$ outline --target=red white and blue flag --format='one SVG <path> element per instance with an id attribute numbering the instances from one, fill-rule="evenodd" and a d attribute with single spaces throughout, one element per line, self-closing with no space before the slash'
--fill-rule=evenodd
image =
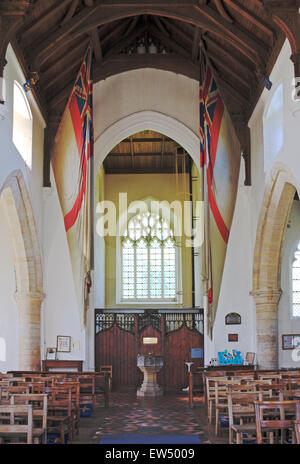
<path id="1" fill-rule="evenodd" d="M 92 68 L 92 48 L 90 44 L 86 53 L 62 118 L 55 140 L 51 161 L 58 195 L 63 215 L 70 254 L 74 283 L 78 301 L 78 305 L 83 323 L 86 306 L 86 280 L 90 270 L 91 244 L 91 173 L 93 154 L 93 91 Z"/>
<path id="2" fill-rule="evenodd" d="M 216 315 L 228 242 L 235 207 L 240 167 L 241 151 L 238 139 L 222 98 L 210 64 L 205 54 L 201 50 L 200 79 L 199 99 L 200 107 L 200 153 L 201 197 L 205 207 L 204 226 L 204 243 L 202 249 L 202 276 L 204 287 L 204 293 L 207 297 L 207 332 L 211 338 Z"/>

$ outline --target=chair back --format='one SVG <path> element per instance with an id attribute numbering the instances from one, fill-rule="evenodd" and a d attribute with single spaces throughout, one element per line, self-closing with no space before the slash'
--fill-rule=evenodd
<path id="1" fill-rule="evenodd" d="M 47 424 L 47 415 L 48 399 L 47 394 L 13 394 L 10 398 L 10 402 L 13 406 L 14 404 L 19 405 L 32 405 L 32 409 L 33 419 L 37 418 L 41 420 L 43 429 L 46 430 Z"/>
<path id="2" fill-rule="evenodd" d="M 278 430 L 284 430 L 290 429 L 294 430 L 294 421 L 296 420 L 297 410 L 297 401 L 254 401 L 255 408 L 256 420 L 257 441 L 258 445 L 263 443 L 263 437 L 262 435 L 264 431 L 272 432 Z"/>
<path id="3" fill-rule="evenodd" d="M 33 432 L 33 424 L 32 405 L 0 405 L 0 438 L 11 438 L 17 435 L 22 436 L 23 434 L 26 438 L 25 443 L 32 444 Z"/>

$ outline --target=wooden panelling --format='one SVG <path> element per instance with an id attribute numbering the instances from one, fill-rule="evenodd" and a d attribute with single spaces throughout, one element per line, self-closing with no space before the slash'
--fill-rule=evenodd
<path id="1" fill-rule="evenodd" d="M 116 319 L 113 324 L 101 325 L 96 317 L 95 362 L 96 370 L 103 364 L 113 365 L 113 388 L 117 390 L 128 389 L 137 389 L 143 381 L 143 375 L 137 367 L 137 354 L 145 355 L 149 354 L 160 355 L 164 357 L 164 366 L 158 374 L 158 383 L 166 390 L 175 390 L 188 386 L 188 379 L 186 361 L 191 361 L 191 348 L 204 348 L 204 339 L 201 327 L 195 324 L 196 320 L 201 320 L 202 315 L 189 315 L 190 322 L 186 322 L 187 312 L 181 312 L 173 319 L 173 314 L 148 314 L 144 315 L 130 314 L 134 319 L 134 327 L 130 332 L 128 324 L 123 326 L 128 329 L 121 328 L 122 324 L 118 324 Z M 144 337 L 157 337 L 157 344 L 146 345 L 142 342 Z M 194 360 L 196 365 L 202 366 L 201 360 Z"/>

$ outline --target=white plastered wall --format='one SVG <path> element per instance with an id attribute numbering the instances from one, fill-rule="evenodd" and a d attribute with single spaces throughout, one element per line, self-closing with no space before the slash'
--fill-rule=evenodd
<path id="1" fill-rule="evenodd" d="M 300 151 L 299 137 L 300 119 L 300 104 L 292 100 L 294 69 L 290 59 L 291 51 L 288 41 L 286 41 L 270 77 L 273 84 L 271 91 L 264 90 L 250 120 L 251 137 L 252 187 L 243 186 L 243 177 L 241 173 L 236 208 L 228 248 L 217 316 L 214 331 L 214 342 L 209 344 L 211 351 L 211 357 L 216 357 L 218 351 L 237 349 L 242 350 L 243 357 L 247 351 L 256 351 L 256 310 L 253 297 L 248 294 L 252 289 L 252 277 L 253 259 L 258 220 L 265 188 L 269 179 L 277 168 L 284 169 L 290 174 L 290 181 L 299 192 L 300 178 L 300 165 L 299 161 Z M 264 147 L 264 134 L 263 121 L 274 93 L 281 83 L 283 87 L 283 144 L 277 155 L 271 159 L 266 158 L 270 152 L 269 147 Z M 297 324 L 293 325 L 290 319 L 290 310 L 285 305 L 288 290 L 285 283 L 286 277 L 286 267 L 282 267 L 283 280 L 281 285 L 283 293 L 279 305 L 279 366 L 291 367 L 296 365 L 281 354 L 281 331 L 292 327 L 296 330 Z M 242 317 L 242 325 L 225 326 L 225 315 L 230 312 L 238 312 Z M 239 343 L 228 343 L 228 333 L 237 333 L 239 337 Z"/>
<path id="2" fill-rule="evenodd" d="M 1 107 L 0 124 L 0 189 L 9 175 L 16 170 L 21 170 L 30 196 L 37 233 L 42 256 L 43 276 L 43 290 L 45 294 L 41 311 L 41 359 L 45 358 L 46 347 L 56 347 L 56 335 L 70 335 L 76 343 L 76 349 L 66 354 L 60 354 L 60 358 L 81 359 L 85 360 L 85 330 L 80 325 L 69 255 L 62 217 L 53 177 L 51 189 L 43 189 L 43 150 L 45 122 L 31 91 L 26 94 L 30 107 L 33 119 L 32 169 L 27 166 L 12 141 L 13 119 L 13 87 L 15 79 L 22 86 L 26 79 L 10 44 L 6 56 L 7 64 L 4 69 L 4 77 L 6 90 L 4 111 Z M 0 277 L 0 337 L 5 336 L 7 349 L 5 365 L 0 360 L 0 371 L 18 369 L 18 310 L 14 295 L 16 288 L 13 259 L 10 253 L 10 246 L 6 223 L 0 210 L 0 237 L 1 241 L 0 250 L 1 254 Z"/>

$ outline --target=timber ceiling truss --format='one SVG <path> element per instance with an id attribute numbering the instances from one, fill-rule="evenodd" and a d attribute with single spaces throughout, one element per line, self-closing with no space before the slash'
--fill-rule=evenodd
<path id="1" fill-rule="evenodd" d="M 241 142 L 242 150 L 246 165 L 246 184 L 250 185 L 250 138 L 247 124 L 263 88 L 264 79 L 269 76 L 286 37 L 290 42 L 296 78 L 300 78 L 300 0 L 154 0 L 150 1 L 140 0 L 0 0 L 0 78 L 3 74 L 7 45 L 11 43 L 21 63 L 26 77 L 30 77 L 32 72 L 38 72 L 39 80 L 33 91 L 47 123 L 45 137 L 44 185 L 50 185 L 49 170 L 51 147 L 55 134 L 89 41 L 93 42 L 94 58 L 94 82 L 128 70 L 148 67 L 172 71 L 199 80 L 199 47 L 203 46 L 214 68 L 216 77 Z"/>

